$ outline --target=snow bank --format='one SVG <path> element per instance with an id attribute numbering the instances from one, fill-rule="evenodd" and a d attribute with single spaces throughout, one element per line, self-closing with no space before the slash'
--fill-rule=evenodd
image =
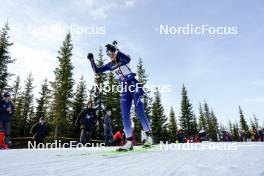
<path id="1" fill-rule="evenodd" d="M 177 175 L 192 176 L 222 176 L 226 175 L 239 176 L 255 176 L 257 175 L 264 176 L 264 143 L 232 143 L 236 145 L 236 149 L 224 151 L 222 150 L 211 150 L 207 149 L 203 150 L 171 150 L 167 151 L 156 149 L 152 151 L 140 152 L 132 152 L 109 155 L 103 155 L 115 148 L 108 148 L 104 151 L 65 150 L 30 150 L 24 149 L 4 150 L 0 151 L 0 175 L 7 176 L 79 176 L 81 175 L 88 176 L 92 175 L 97 176 L 111 175 L 109 176 L 135 176 L 139 175 L 146 176 L 173 176 Z M 176 144 L 180 146 L 189 144 Z"/>

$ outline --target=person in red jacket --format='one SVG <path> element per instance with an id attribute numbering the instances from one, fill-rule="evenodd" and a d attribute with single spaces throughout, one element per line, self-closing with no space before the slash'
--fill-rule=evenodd
<path id="1" fill-rule="evenodd" d="M 114 141 L 114 143 L 116 146 L 120 146 L 124 145 L 124 140 L 123 142 L 124 135 L 124 131 L 122 130 L 120 130 L 116 132 L 113 137 Z"/>
<path id="2" fill-rule="evenodd" d="M 6 148 L 6 146 L 4 140 L 5 135 L 3 126 L 0 122 L 0 149 L 4 148 L 2 149 Z"/>

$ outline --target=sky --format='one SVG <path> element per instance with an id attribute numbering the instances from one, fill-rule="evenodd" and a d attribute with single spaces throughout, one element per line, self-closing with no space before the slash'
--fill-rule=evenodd
<path id="1" fill-rule="evenodd" d="M 35 92 L 39 91 L 42 81 L 46 78 L 52 80 L 54 76 L 53 71 L 58 64 L 57 55 L 67 32 L 71 29 L 93 29 L 91 33 L 79 33 L 75 30 L 71 30 L 74 48 L 72 60 L 74 67 L 74 76 L 77 81 L 83 75 L 88 84 L 93 83 L 94 75 L 86 57 L 88 52 L 92 52 L 97 55 L 99 47 L 111 42 L 117 39 L 119 49 L 131 56 L 131 67 L 134 71 L 139 58 L 143 59 L 144 66 L 149 77 L 149 84 L 160 85 L 170 85 L 172 89 L 171 93 L 162 92 L 162 99 L 167 115 L 172 105 L 179 116 L 181 96 L 181 90 L 183 83 L 187 88 L 189 97 L 195 111 L 198 115 L 199 102 L 203 103 L 205 99 L 213 109 L 221 122 L 225 123 L 230 119 L 234 121 L 239 121 L 238 106 L 241 106 L 248 120 L 255 114 L 259 120 L 264 121 L 264 114 L 263 110 L 264 104 L 264 55 L 263 50 L 264 28 L 264 2 L 260 0 L 247 1 L 235 0 L 202 0 L 198 1 L 192 0 L 170 0 L 166 1 L 156 0 L 96 0 L 56 1 L 2 0 L 0 8 L 0 28 L 8 21 L 10 28 L 10 39 L 14 44 L 10 49 L 12 57 L 17 61 L 9 67 L 10 72 L 20 76 L 23 81 L 31 71 L 34 77 Z M 197 26 L 206 25 L 210 26 L 237 27 L 237 33 L 233 35 L 208 34 L 200 35 L 191 34 L 187 35 L 170 33 L 166 35 L 160 32 L 160 26 L 168 26 L 174 28 L 190 24 Z M 104 56 L 107 62 L 108 57 Z M 56 31 L 52 31 L 55 27 Z"/>

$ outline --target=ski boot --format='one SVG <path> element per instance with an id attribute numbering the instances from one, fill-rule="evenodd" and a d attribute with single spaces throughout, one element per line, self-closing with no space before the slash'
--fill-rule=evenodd
<path id="1" fill-rule="evenodd" d="M 122 146 L 117 149 L 117 151 L 126 151 L 133 150 L 133 147 L 132 138 L 130 138 L 132 139 L 128 138 L 126 143 L 124 143 L 126 144 Z"/>
<path id="2" fill-rule="evenodd" d="M 153 140 L 151 134 L 151 132 L 146 132 L 147 138 L 148 139 L 144 142 L 143 147 L 144 148 L 151 148 L 151 147 L 153 144 Z"/>

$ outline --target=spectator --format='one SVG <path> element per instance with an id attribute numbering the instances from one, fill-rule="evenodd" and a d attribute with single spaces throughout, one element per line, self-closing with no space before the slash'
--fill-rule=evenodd
<path id="1" fill-rule="evenodd" d="M 124 135 L 124 131 L 122 130 L 120 130 L 115 133 L 113 139 L 114 137 L 114 142 L 115 146 L 120 146 L 124 145 L 124 139 L 123 141 Z"/>
<path id="2" fill-rule="evenodd" d="M 35 144 L 44 143 L 45 139 L 47 135 L 47 128 L 44 118 L 40 118 L 38 123 L 34 124 L 31 130 L 31 134 L 33 135 L 33 140 L 37 143 Z"/>
<path id="3" fill-rule="evenodd" d="M 250 131 L 248 130 L 246 133 L 246 140 L 247 142 L 251 142 L 251 139 L 252 135 Z"/>
<path id="4" fill-rule="evenodd" d="M 90 142 L 91 135 L 94 127 L 97 121 L 97 118 L 96 113 L 94 108 L 93 110 L 93 106 L 92 101 L 88 101 L 87 108 L 84 109 L 80 114 L 75 123 L 76 126 L 78 126 L 80 125 L 81 132 L 80 137 L 80 142 L 84 145 Z"/>
<path id="5" fill-rule="evenodd" d="M 0 126 L 2 126 L 4 130 L 3 129 L 5 137 L 4 138 L 4 143 L 3 147 L 4 149 L 8 149 L 9 145 L 11 144 L 10 137 L 11 120 L 15 110 L 14 106 L 11 101 L 11 94 L 9 92 L 5 92 L 4 95 L 3 99 L 0 100 Z"/>
<path id="6" fill-rule="evenodd" d="M 203 129 L 199 131 L 199 137 L 201 142 L 204 141 L 208 141 L 208 137 L 206 131 Z"/>
<path id="7" fill-rule="evenodd" d="M 112 116 L 111 110 L 108 110 L 104 118 L 104 128 L 105 144 L 107 146 L 111 146 L 113 142 L 113 136 L 112 127 L 111 114 Z"/>
<path id="8" fill-rule="evenodd" d="M 177 136 L 179 144 L 180 143 L 184 143 L 184 138 L 185 138 L 183 130 L 180 129 L 178 132 Z"/>

